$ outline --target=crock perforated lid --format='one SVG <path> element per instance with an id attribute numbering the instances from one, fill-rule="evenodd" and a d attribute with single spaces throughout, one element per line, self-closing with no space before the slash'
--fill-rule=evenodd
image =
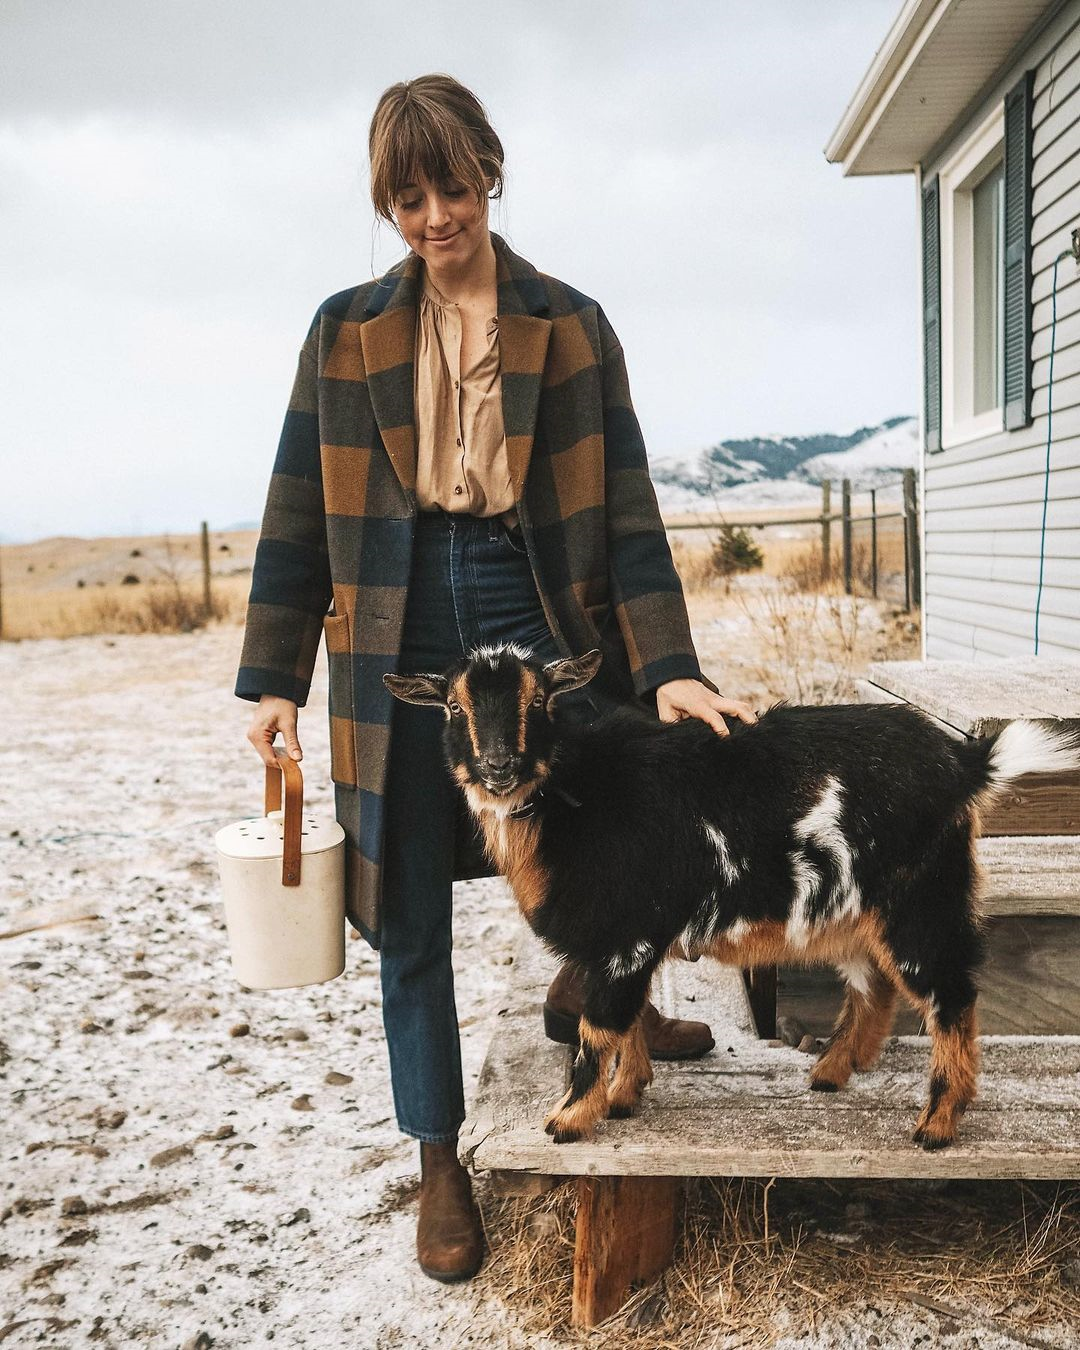
<path id="1" fill-rule="evenodd" d="M 277 810 L 266 816 L 258 816 L 234 822 L 220 829 L 215 836 L 215 843 L 219 852 L 228 857 L 241 858 L 281 858 L 283 849 L 283 811 Z M 323 852 L 340 844 L 345 838 L 344 830 L 334 818 L 303 813 L 301 830 L 301 855 L 308 855 Z"/>

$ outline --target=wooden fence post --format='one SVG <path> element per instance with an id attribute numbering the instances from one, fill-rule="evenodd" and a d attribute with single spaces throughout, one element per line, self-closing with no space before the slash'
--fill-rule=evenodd
<path id="1" fill-rule="evenodd" d="M 201 521 L 201 541 L 203 588 L 203 601 L 204 619 L 209 620 L 211 616 L 212 608 L 210 566 L 210 556 L 208 526 L 207 521 Z"/>
<path id="2" fill-rule="evenodd" d="M 921 579 L 920 572 L 918 514 L 916 476 L 914 468 L 904 469 L 903 478 L 906 581 L 905 591 L 908 598 L 907 608 L 921 608 Z"/>
<path id="3" fill-rule="evenodd" d="M 830 480 L 823 480 L 822 485 L 821 542 L 822 555 L 821 574 L 823 579 L 828 579 L 831 572 L 831 484 Z"/>
<path id="4" fill-rule="evenodd" d="M 873 598 L 878 598 L 878 553 L 876 489 L 871 488 L 870 492 L 871 504 L 871 585 Z"/>
<path id="5" fill-rule="evenodd" d="M 852 591 L 852 526 L 851 503 L 851 481 L 845 477 L 842 481 L 842 535 L 843 569 L 845 593 L 850 595 Z"/>

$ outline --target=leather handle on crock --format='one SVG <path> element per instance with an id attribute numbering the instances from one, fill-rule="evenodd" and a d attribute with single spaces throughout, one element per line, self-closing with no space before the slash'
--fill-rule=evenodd
<path id="1" fill-rule="evenodd" d="M 278 767 L 266 766 L 264 815 L 281 808 L 282 776 L 285 784 L 284 832 L 282 866 L 282 885 L 287 886 L 299 886 L 301 878 L 301 836 L 303 801 L 303 778 L 299 765 L 280 749 L 273 747 Z"/>

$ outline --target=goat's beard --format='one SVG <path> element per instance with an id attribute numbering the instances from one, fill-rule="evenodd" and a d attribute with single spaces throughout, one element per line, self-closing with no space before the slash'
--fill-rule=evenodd
<path id="1" fill-rule="evenodd" d="M 452 775 L 462 789 L 471 810 L 478 818 L 487 811 L 503 818 L 527 803 L 550 775 L 550 765 L 543 761 L 537 761 L 529 778 L 506 792 L 494 793 L 473 778 L 465 765 L 454 766 Z"/>

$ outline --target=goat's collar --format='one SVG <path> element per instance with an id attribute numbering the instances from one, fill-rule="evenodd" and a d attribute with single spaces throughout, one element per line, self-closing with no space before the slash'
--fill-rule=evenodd
<path id="1" fill-rule="evenodd" d="M 515 819 L 525 819 L 535 816 L 538 811 L 539 799 L 549 795 L 557 796 L 570 806 L 576 808 L 580 807 L 581 803 L 563 788 L 557 785 L 549 785 L 546 791 L 542 788 L 538 789 L 526 802 L 508 812 L 509 817 Z"/>

